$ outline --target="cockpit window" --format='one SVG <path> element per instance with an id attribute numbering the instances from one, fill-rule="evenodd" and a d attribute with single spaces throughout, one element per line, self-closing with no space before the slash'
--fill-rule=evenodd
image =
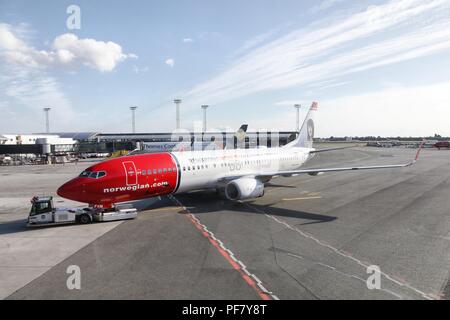
<path id="1" fill-rule="evenodd" d="M 97 178 L 100 178 L 106 175 L 106 172 L 105 171 L 101 171 L 99 172 L 98 173 Z"/>
<path id="2" fill-rule="evenodd" d="M 92 172 L 89 174 L 89 178 L 93 178 L 96 179 L 97 177 L 97 173 L 99 172 Z"/>
<path id="3" fill-rule="evenodd" d="M 78 176 L 81 177 L 88 177 L 91 172 L 89 171 L 84 171 Z"/>
<path id="4" fill-rule="evenodd" d="M 79 177 L 83 177 L 85 178 L 89 177 L 90 178 L 97 179 L 105 176 L 106 174 L 106 172 L 104 171 L 83 171 L 79 176 Z"/>

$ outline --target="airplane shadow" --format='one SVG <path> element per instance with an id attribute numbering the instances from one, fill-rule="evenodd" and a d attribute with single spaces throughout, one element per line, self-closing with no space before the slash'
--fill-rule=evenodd
<path id="1" fill-rule="evenodd" d="M 279 188 L 297 188 L 294 186 L 278 184 L 270 182 L 269 182 L 265 184 L 266 187 Z"/>
<path id="2" fill-rule="evenodd" d="M 8 221 L 0 223 L 0 235 L 13 234 L 25 232 L 29 232 L 35 230 L 51 228 L 62 228 L 75 225 L 70 223 L 66 224 L 55 224 L 34 226 L 28 227 L 27 224 L 27 220 L 25 217 L 24 219 L 20 219 Z"/>
<path id="3" fill-rule="evenodd" d="M 238 212 L 240 213 L 245 212 L 253 214 L 265 214 L 282 217 L 306 220 L 306 222 L 299 221 L 298 225 L 304 225 L 321 223 L 335 221 L 337 217 L 295 210 L 276 207 L 276 203 L 264 204 L 258 204 L 256 199 L 241 202 L 227 200 L 217 195 L 215 191 L 207 190 L 199 191 L 182 194 L 176 196 L 184 206 L 186 206 L 192 214 L 205 214 L 224 211 Z M 149 210 L 173 206 L 175 205 L 167 196 L 162 196 L 144 200 L 132 202 L 132 206 L 141 211 Z M 26 219 L 20 219 L 11 221 L 0 223 L 0 235 L 17 233 L 29 231 L 33 229 L 26 226 Z M 37 228 L 50 228 L 60 227 L 62 228 L 68 225 L 51 225 L 49 226 L 41 226 Z M 290 187 L 281 185 L 280 187 Z M 180 208 L 180 213 L 184 212 Z"/>
<path id="4" fill-rule="evenodd" d="M 121 206 L 128 206 L 135 208 L 139 211 L 142 211 L 154 209 L 171 206 L 174 204 L 167 197 L 163 196 L 159 197 L 157 197 L 141 200 L 135 201 L 131 201 L 127 203 L 122 203 Z"/>
<path id="5" fill-rule="evenodd" d="M 24 232 L 30 229 L 26 227 L 27 219 L 18 219 L 16 220 L 8 221 L 0 223 L 0 235 L 17 233 Z"/>
<path id="6" fill-rule="evenodd" d="M 307 222 L 300 222 L 299 225 L 304 225 L 328 222 L 334 221 L 338 217 L 306 212 L 276 207 L 274 203 L 268 204 L 258 204 L 255 200 L 243 201 L 245 202 L 232 201 L 220 198 L 215 192 L 207 191 L 201 191 L 176 196 L 189 210 L 192 214 L 204 214 L 223 211 L 246 212 L 254 214 L 265 214 L 282 217 L 299 219 L 300 220 L 307 220 Z"/>

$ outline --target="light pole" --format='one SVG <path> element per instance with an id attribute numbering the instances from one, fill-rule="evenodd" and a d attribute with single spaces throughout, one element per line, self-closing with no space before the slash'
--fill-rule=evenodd
<path id="1" fill-rule="evenodd" d="M 44 107 L 43 110 L 45 114 L 46 122 L 46 132 L 48 135 L 49 131 L 49 111 L 52 109 L 49 107 Z"/>
<path id="2" fill-rule="evenodd" d="M 174 102 L 176 106 L 176 129 L 180 129 L 180 105 L 182 101 L 181 99 L 174 99 L 173 103 Z"/>
<path id="3" fill-rule="evenodd" d="M 206 113 L 206 109 L 210 106 L 208 105 L 202 105 L 201 107 L 203 110 L 203 132 L 206 132 L 207 126 Z"/>
<path id="4" fill-rule="evenodd" d="M 135 133 L 135 110 L 139 107 L 135 106 L 131 106 L 130 109 L 132 113 L 132 133 Z"/>
<path id="5" fill-rule="evenodd" d="M 299 110 L 301 107 L 301 105 L 299 104 L 295 104 L 294 106 L 296 109 L 296 131 L 299 132 L 300 128 Z"/>

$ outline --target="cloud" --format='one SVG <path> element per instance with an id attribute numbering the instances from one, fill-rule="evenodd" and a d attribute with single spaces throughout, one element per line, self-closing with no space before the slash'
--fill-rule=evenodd
<path id="1" fill-rule="evenodd" d="M 448 125 L 450 116 L 450 89 L 450 80 L 427 85 L 403 86 L 396 84 L 378 90 L 347 95 L 337 98 L 332 98 L 324 100 L 319 100 L 319 107 L 315 118 L 316 132 L 316 137 L 345 136 L 389 136 L 393 137 L 402 136 L 432 136 L 436 133 L 445 136 L 450 136 L 450 129 Z M 301 104 L 300 119 L 304 119 L 312 100 L 287 100 L 276 103 L 278 107 L 269 117 L 252 119 L 251 128 L 273 128 L 280 131 L 295 130 L 295 110 L 293 106 L 296 102 Z"/>
<path id="2" fill-rule="evenodd" d="M 44 132 L 43 121 L 40 121 L 43 106 L 51 106 L 52 130 L 63 130 L 66 126 L 71 125 L 75 113 L 69 101 L 63 93 L 57 80 L 53 76 L 48 75 L 46 71 L 38 68 L 29 68 L 22 65 L 14 65 L 0 64 L 0 99 L 3 103 L 2 110 L 2 114 L 9 114 L 9 117 L 0 117 L 0 126 L 3 132 L 17 132 L 25 128 L 39 132 Z"/>
<path id="3" fill-rule="evenodd" d="M 186 43 L 191 43 L 195 41 L 191 38 L 185 38 L 181 40 L 183 41 L 181 42 Z"/>
<path id="4" fill-rule="evenodd" d="M 124 54 L 120 45 L 110 41 L 107 42 L 99 41 L 92 39 L 80 39 L 74 34 L 67 33 L 56 37 L 53 42 L 53 47 L 61 63 L 66 63 L 79 60 L 78 61 L 94 69 L 97 69 L 101 71 L 112 71 L 118 63 L 128 58 L 136 58 L 137 56 L 133 54 Z"/>
<path id="5" fill-rule="evenodd" d="M 311 13 L 316 13 L 327 10 L 334 6 L 346 1 L 348 0 L 323 0 L 323 1 L 319 3 L 319 4 L 312 7 L 308 10 Z"/>
<path id="6" fill-rule="evenodd" d="M 342 76 L 436 53 L 450 48 L 450 23 L 448 19 L 450 0 L 395 0 L 379 6 L 370 6 L 366 10 L 349 15 L 336 21 L 325 21 L 321 24 L 316 23 L 305 28 L 293 31 L 282 37 L 256 47 L 243 56 L 234 61 L 230 66 L 216 76 L 184 92 L 185 109 L 190 106 L 194 107 L 203 102 L 218 103 L 263 91 L 282 89 L 301 86 L 310 86 L 328 80 L 336 79 Z"/>
<path id="7" fill-rule="evenodd" d="M 450 116 L 450 90 L 450 82 L 442 82 L 428 85 L 405 87 L 396 85 L 390 88 L 332 99 L 320 102 L 316 120 L 318 135 L 324 137 L 334 136 L 363 135 L 378 136 L 380 133 L 387 136 L 431 136 L 436 133 L 450 137 L 450 129 L 448 125 Z"/>
<path id="8" fill-rule="evenodd" d="M 11 25 L 1 23 L 0 26 L 0 49 L 5 50 L 17 51 L 21 51 L 27 49 L 27 45 L 21 40 L 13 34 L 13 32 L 9 29 L 11 29 Z"/>
<path id="9" fill-rule="evenodd" d="M 3 132 L 17 132 L 25 128 L 39 132 L 44 131 L 43 122 L 39 120 L 42 116 L 42 108 L 47 105 L 52 107 L 51 117 L 53 130 L 61 130 L 67 125 L 71 124 L 74 114 L 71 104 L 64 94 L 57 80 L 48 74 L 45 68 L 48 57 L 48 52 L 35 50 L 27 43 L 32 33 L 24 23 L 15 27 L 13 33 L 12 26 L 5 24 L 0 24 L 0 89 L 1 113 L 9 116 L 0 117 L 0 126 Z M 61 59 L 70 59 L 70 55 L 61 51 Z"/>
<path id="10" fill-rule="evenodd" d="M 256 36 L 246 41 L 245 42 L 233 55 L 233 57 L 236 57 L 248 52 L 250 50 L 256 47 L 268 39 L 272 37 L 278 32 L 280 31 L 280 26 L 262 34 Z"/>
<path id="11" fill-rule="evenodd" d="M 133 71 L 137 74 L 141 73 L 145 73 L 149 71 L 149 67 L 148 66 L 144 67 L 139 67 L 135 65 L 133 65 Z"/>
<path id="12" fill-rule="evenodd" d="M 58 36 L 52 41 L 51 50 L 39 50 L 27 44 L 24 40 L 20 39 L 20 34 L 14 31 L 11 25 L 2 23 L 0 26 L 0 56 L 10 62 L 30 67 L 44 67 L 64 65 L 76 65 L 81 64 L 100 71 L 105 72 L 114 70 L 118 63 L 130 58 L 138 58 L 133 54 L 124 54 L 120 45 L 110 41 L 106 42 L 93 39 L 80 39 L 74 34 L 68 33 Z"/>
<path id="13" fill-rule="evenodd" d="M 165 60 L 165 64 L 166 64 L 171 67 L 173 68 L 175 64 L 175 60 L 172 58 L 167 58 L 169 59 Z"/>

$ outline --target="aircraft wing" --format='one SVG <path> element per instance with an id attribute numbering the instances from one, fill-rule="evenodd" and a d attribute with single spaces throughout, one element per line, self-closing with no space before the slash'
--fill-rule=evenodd
<path id="1" fill-rule="evenodd" d="M 332 151 L 345 149 L 357 147 L 355 146 L 348 146 L 344 147 L 329 148 L 323 149 L 318 149 L 308 152 L 311 153 L 318 153 Z"/>
<path id="2" fill-rule="evenodd" d="M 267 181 L 274 177 L 280 176 L 289 177 L 294 175 L 305 174 L 316 175 L 321 173 L 330 172 L 361 170 L 387 169 L 390 168 L 399 168 L 411 166 L 417 162 L 421 149 L 422 151 L 423 146 L 426 141 L 424 140 L 421 144 L 413 159 L 409 162 L 401 164 L 378 165 L 366 166 L 342 167 L 301 169 L 289 171 L 282 171 L 266 172 L 258 174 L 243 175 L 239 175 L 224 177 L 217 182 L 222 183 L 227 182 L 236 179 L 244 177 L 254 178 L 263 181 Z"/>
<path id="3" fill-rule="evenodd" d="M 421 144 L 413 160 L 409 162 L 401 164 L 380 165 L 364 166 L 345 167 L 325 168 L 319 168 L 303 169 L 288 171 L 277 172 L 272 174 L 266 173 L 260 175 L 256 175 L 255 178 L 266 178 L 272 176 L 290 176 L 300 174 L 305 174 L 316 175 L 320 173 L 329 172 L 345 171 L 360 170 L 385 169 L 392 168 L 396 168 L 407 167 L 413 165 L 418 159 L 421 150 L 422 150 L 425 140 Z"/>
<path id="4" fill-rule="evenodd" d="M 395 168 L 397 168 L 411 166 L 416 161 L 412 161 L 404 164 L 388 165 L 367 166 L 347 167 L 325 168 L 315 168 L 298 170 L 279 172 L 276 174 L 282 176 L 288 175 L 299 174 L 307 173 L 308 174 L 315 174 L 327 172 L 345 171 L 356 170 L 380 169 Z"/>

